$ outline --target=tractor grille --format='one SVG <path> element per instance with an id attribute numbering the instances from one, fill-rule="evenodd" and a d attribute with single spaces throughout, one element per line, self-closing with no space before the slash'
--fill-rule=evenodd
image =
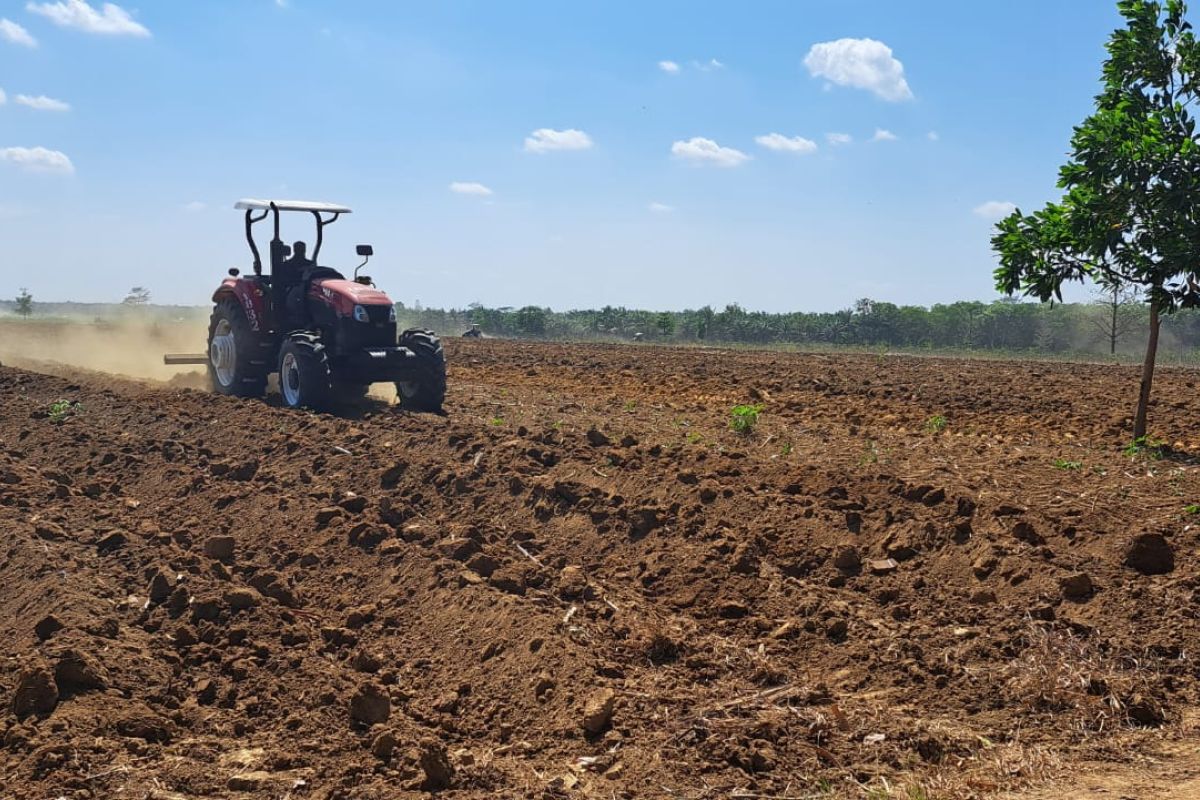
<path id="1" fill-rule="evenodd" d="M 389 319 L 389 314 L 391 307 L 386 305 L 368 305 L 363 307 L 367 310 L 369 320 L 372 325 L 379 323 L 387 323 Z"/>
<path id="2" fill-rule="evenodd" d="M 365 323 L 356 321 L 351 317 L 344 317 L 338 321 L 338 339 L 340 352 L 345 352 L 372 347 L 386 347 L 395 346 L 397 339 L 396 323 L 388 321 L 388 306 L 375 307 L 367 306 L 369 321 Z"/>

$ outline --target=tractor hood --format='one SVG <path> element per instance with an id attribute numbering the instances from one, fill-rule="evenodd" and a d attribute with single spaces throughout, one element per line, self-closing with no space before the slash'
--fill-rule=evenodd
<path id="1" fill-rule="evenodd" d="M 392 302 L 386 294 L 372 286 L 360 284 L 350 280 L 340 279 L 325 279 L 312 282 L 312 292 L 319 294 L 329 303 L 335 307 L 340 316 L 352 314 L 354 305 L 373 306 L 392 306 Z"/>

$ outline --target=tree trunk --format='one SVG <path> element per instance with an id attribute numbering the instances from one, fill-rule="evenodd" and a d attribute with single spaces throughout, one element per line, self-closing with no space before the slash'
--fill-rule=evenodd
<path id="1" fill-rule="evenodd" d="M 1114 288 L 1111 313 L 1110 336 L 1110 355 L 1115 356 L 1118 334 L 1118 324 L 1119 300 L 1118 289 Z"/>
<path id="2" fill-rule="evenodd" d="M 1148 342 L 1144 361 L 1137 407 L 1135 417 L 1133 437 L 1136 440 L 1146 436 L 1148 406 L 1150 398 L 1159 336 L 1160 321 L 1158 309 L 1152 300 L 1150 307 L 1150 320 Z"/>

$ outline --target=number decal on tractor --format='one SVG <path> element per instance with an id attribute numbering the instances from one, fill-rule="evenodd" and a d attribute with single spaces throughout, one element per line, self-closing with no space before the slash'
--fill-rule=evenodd
<path id="1" fill-rule="evenodd" d="M 253 300 L 249 293 L 242 294 L 242 301 L 248 321 L 252 330 L 256 332 L 260 330 L 259 319 L 254 307 Z"/>

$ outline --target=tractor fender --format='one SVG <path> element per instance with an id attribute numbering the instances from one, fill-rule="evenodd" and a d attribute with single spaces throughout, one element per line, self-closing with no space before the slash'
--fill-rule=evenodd
<path id="1" fill-rule="evenodd" d="M 251 331 L 258 332 L 264 331 L 266 302 L 264 291 L 257 281 L 231 277 L 225 279 L 214 293 L 213 302 L 231 296 L 237 300 L 245 312 Z"/>

